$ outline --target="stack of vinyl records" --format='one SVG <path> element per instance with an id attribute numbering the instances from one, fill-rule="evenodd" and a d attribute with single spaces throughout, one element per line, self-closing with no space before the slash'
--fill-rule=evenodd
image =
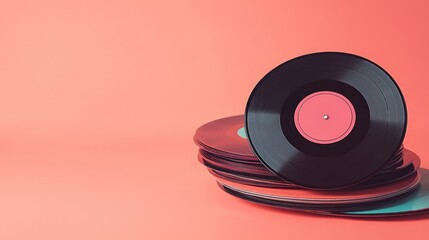
<path id="1" fill-rule="evenodd" d="M 420 157 L 402 145 L 405 134 L 407 118 L 405 102 L 398 86 L 387 72 L 371 61 L 351 54 L 329 52 L 312 54 L 299 57 L 282 64 L 270 72 L 257 84 L 248 101 L 245 114 L 212 121 L 197 129 L 194 140 L 199 147 L 198 159 L 215 178 L 219 187 L 231 195 L 255 203 L 282 208 L 331 215 L 361 217 L 397 216 L 429 211 L 429 170 L 419 169 Z"/>

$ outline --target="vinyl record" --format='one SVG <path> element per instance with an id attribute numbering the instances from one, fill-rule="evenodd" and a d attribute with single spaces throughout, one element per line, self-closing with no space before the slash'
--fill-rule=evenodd
<path id="1" fill-rule="evenodd" d="M 233 190 L 244 194 L 265 199 L 280 201 L 287 203 L 316 204 L 329 204 L 362 203 L 373 202 L 387 199 L 401 195 L 407 192 L 418 184 L 419 180 L 419 176 L 415 172 L 415 174 L 396 182 L 370 188 L 360 189 L 355 189 L 332 191 L 319 191 L 299 189 L 282 189 L 251 186 L 238 183 L 219 178 L 216 179 L 220 184 Z"/>
<path id="2" fill-rule="evenodd" d="M 226 165 L 232 167 L 236 170 L 239 171 L 260 172 L 265 173 L 264 175 L 276 176 L 272 173 L 261 164 L 250 164 L 238 161 L 229 160 L 224 158 L 212 155 L 208 155 L 205 151 L 200 151 L 200 155 L 205 159 L 203 160 L 207 160 L 211 162 L 215 162 L 221 165 L 219 166 Z"/>
<path id="3" fill-rule="evenodd" d="M 223 162 L 215 161 L 209 158 L 204 157 L 202 154 L 198 154 L 198 158 L 199 162 L 206 166 L 206 167 L 220 171 L 228 172 L 228 173 L 241 175 L 246 176 L 252 176 L 260 178 L 277 179 L 278 179 L 278 177 L 269 171 L 265 169 L 259 168 L 254 168 L 250 166 L 245 168 L 229 162 Z"/>
<path id="4" fill-rule="evenodd" d="M 287 182 L 279 178 L 274 174 L 263 166 L 259 161 L 253 162 L 255 161 L 227 158 L 214 155 L 200 148 L 200 153 L 198 156 L 199 161 L 204 165 L 210 169 L 212 169 L 216 172 L 209 171 L 214 175 L 218 174 L 232 181 L 256 186 L 273 187 L 278 188 L 283 186 L 287 188 L 293 187 L 297 189 L 297 185 Z M 400 155 L 398 152 L 398 157 L 400 157 L 400 166 L 398 160 L 395 160 L 395 168 L 391 167 L 383 169 L 370 179 L 355 186 L 356 187 L 361 187 L 376 186 L 397 181 L 413 173 L 418 168 L 420 161 L 417 155 L 406 149 L 404 151 L 401 147 Z M 264 184 L 260 184 L 262 180 Z"/>
<path id="5" fill-rule="evenodd" d="M 394 171 L 379 174 L 353 187 L 354 189 L 361 188 L 365 188 L 379 186 L 401 180 L 411 175 L 419 168 L 420 164 L 420 159 L 417 155 L 410 151 L 406 149 L 404 152 L 404 160 L 402 165 L 397 167 Z M 274 188 L 302 188 L 291 183 L 285 181 L 279 178 L 269 178 L 256 175 L 252 174 L 244 174 L 235 171 L 231 172 L 223 170 L 215 169 L 208 167 L 210 173 L 217 178 L 222 178 L 230 181 L 253 186 L 265 187 Z"/>
<path id="6" fill-rule="evenodd" d="M 305 55 L 286 62 L 269 72 L 256 86 L 250 96 L 246 108 L 245 120 L 247 136 L 255 153 L 265 166 L 286 181 L 311 189 L 336 189 L 355 185 L 371 177 L 391 160 L 401 145 L 405 134 L 407 118 L 405 105 L 402 94 L 391 76 L 375 63 L 361 57 L 349 54 L 328 52 Z"/>
<path id="7" fill-rule="evenodd" d="M 234 157 L 238 156 L 242 159 L 258 160 L 250 147 L 244 128 L 244 115 L 239 115 L 220 119 L 205 124 L 197 129 L 194 139 L 197 145 L 209 152 L 224 156 Z"/>
<path id="8" fill-rule="evenodd" d="M 272 207 L 294 210 L 304 211 L 321 214 L 338 215 L 345 215 L 352 211 L 360 211 L 372 209 L 376 209 L 383 205 L 400 199 L 415 191 L 419 187 L 420 177 L 418 173 L 415 174 L 406 179 L 408 187 L 399 189 L 392 194 L 386 195 L 381 198 L 371 198 L 360 201 L 346 201 L 329 203 L 329 202 L 322 203 L 312 202 L 285 201 L 284 199 L 279 199 L 255 195 L 240 190 L 222 183 L 218 182 L 219 187 L 226 192 L 236 197 L 252 202 Z"/>
<path id="9" fill-rule="evenodd" d="M 208 158 L 212 158 L 216 159 L 220 158 L 224 160 L 233 162 L 246 164 L 255 165 L 260 165 L 262 166 L 261 162 L 255 157 L 254 159 L 246 158 L 241 158 L 237 156 L 233 157 L 224 154 L 222 155 L 216 154 L 212 152 L 210 152 L 204 149 L 200 149 L 199 151 L 200 153 Z M 393 162 L 392 165 L 393 167 Z"/>
<path id="10" fill-rule="evenodd" d="M 271 188 L 301 188 L 297 186 L 283 181 L 278 181 L 249 176 L 245 176 L 227 173 L 223 171 L 220 171 L 208 168 L 208 170 L 214 177 L 219 178 L 238 183 L 253 186 Z"/>

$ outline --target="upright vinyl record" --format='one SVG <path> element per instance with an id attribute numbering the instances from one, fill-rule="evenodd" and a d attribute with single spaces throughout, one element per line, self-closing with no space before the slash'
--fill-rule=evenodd
<path id="1" fill-rule="evenodd" d="M 286 62 L 269 72 L 255 87 L 247 103 L 245 121 L 247 134 L 254 152 L 264 165 L 286 181 L 311 189 L 331 189 L 347 187 L 357 184 L 371 177 L 391 160 L 401 145 L 405 134 L 407 121 L 406 108 L 401 92 L 391 76 L 375 63 L 361 57 L 344 53 L 327 52 L 305 55 Z"/>

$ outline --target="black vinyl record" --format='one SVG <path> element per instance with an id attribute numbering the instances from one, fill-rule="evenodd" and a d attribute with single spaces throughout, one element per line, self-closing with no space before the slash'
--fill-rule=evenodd
<path id="1" fill-rule="evenodd" d="M 406 107 L 402 94 L 395 82 L 389 74 L 373 62 L 358 56 L 344 53 L 327 52 L 306 55 L 285 62 L 268 73 L 255 87 L 247 103 L 245 121 L 247 137 L 255 154 L 266 167 L 288 182 L 311 189 L 333 189 L 351 186 L 359 183 L 372 176 L 390 161 L 401 146 L 405 134 L 407 120 Z M 329 130 L 316 126 L 326 124 L 331 124 Z M 315 114 L 319 114 L 321 119 L 310 119 Z M 315 126 L 310 132 L 304 126 Z M 327 114 L 320 115 L 325 109 Z M 315 120 L 316 124 L 308 124 Z M 322 100 L 309 101 L 318 98 Z M 346 123 L 339 120 L 346 119 Z"/>

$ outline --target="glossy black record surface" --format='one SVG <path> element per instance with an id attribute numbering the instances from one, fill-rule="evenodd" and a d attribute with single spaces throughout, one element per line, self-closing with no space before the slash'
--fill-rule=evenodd
<path id="1" fill-rule="evenodd" d="M 394 155 L 401 145 L 405 134 L 407 118 L 405 102 L 398 87 L 390 75 L 375 63 L 361 57 L 344 53 L 327 52 L 305 55 L 286 62 L 269 72 L 255 87 L 247 103 L 245 121 L 247 134 L 254 152 L 264 165 L 286 181 L 308 188 L 317 189 L 331 189 L 347 187 L 361 182 L 372 176 L 386 164 Z M 338 142 L 329 144 L 319 144 L 308 141 L 297 131 L 293 119 L 293 112 L 301 100 L 308 95 L 320 91 L 333 91 L 345 96 L 353 105 L 356 112 L 356 122 L 353 129 L 348 136 Z"/>

